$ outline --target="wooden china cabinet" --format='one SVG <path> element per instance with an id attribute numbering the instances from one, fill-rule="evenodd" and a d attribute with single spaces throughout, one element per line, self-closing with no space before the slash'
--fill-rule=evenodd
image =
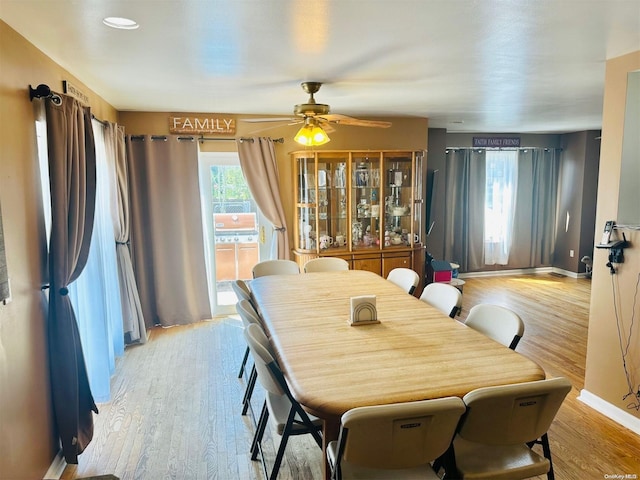
<path id="1" fill-rule="evenodd" d="M 412 268 L 422 276 L 424 260 L 424 246 L 422 240 L 422 225 L 424 213 L 422 185 L 422 171 L 423 151 L 299 151 L 291 154 L 294 165 L 295 210 L 293 257 L 301 267 L 310 259 L 325 256 L 339 257 L 349 261 L 352 269 L 369 270 L 385 277 L 395 267 Z"/>

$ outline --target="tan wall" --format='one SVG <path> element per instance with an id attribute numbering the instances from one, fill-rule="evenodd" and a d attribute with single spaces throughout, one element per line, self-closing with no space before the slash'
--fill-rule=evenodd
<path id="1" fill-rule="evenodd" d="M 392 122 L 392 127 L 386 129 L 348 126 L 336 126 L 336 130 L 329 134 L 331 141 L 319 148 L 323 150 L 351 150 L 355 149 L 386 150 L 402 149 L 413 150 L 426 150 L 428 137 L 428 118 L 393 117 L 391 118 L 375 118 L 379 120 L 387 120 Z M 284 138 L 284 143 L 275 143 L 281 186 L 281 195 L 287 220 L 289 221 L 289 236 L 293 248 L 292 228 L 294 211 L 293 206 L 293 171 L 289 153 L 304 149 L 292 140 L 299 127 L 288 125 L 265 123 L 249 123 L 241 120 L 252 117 L 247 115 L 230 116 L 236 119 L 236 137 L 249 136 L 269 136 L 273 138 Z M 169 133 L 169 112 L 120 112 L 119 121 L 125 128 L 126 134 L 152 134 L 163 135 Z M 199 144 L 202 151 L 237 151 L 235 142 L 217 141 L 206 141 Z M 220 134 L 217 138 L 232 138 Z M 203 135 L 207 138 L 213 138 L 215 135 Z M 426 161 L 422 168 L 426 172 Z"/>
<path id="2" fill-rule="evenodd" d="M 9 274 L 12 288 L 12 302 L 5 306 L 0 305 L 0 471 L 0 479 L 34 479 L 42 477 L 58 448 L 52 426 L 45 330 L 46 322 L 40 286 L 43 281 L 44 241 L 35 141 L 33 109 L 28 97 L 28 85 L 46 84 L 60 92 L 62 80 L 70 80 L 89 94 L 93 112 L 98 118 L 122 123 L 130 134 L 168 134 L 167 113 L 117 112 L 81 82 L 39 51 L 4 23 L 0 21 L 0 191 L 0 195 Z M 626 391 L 613 307 L 611 278 L 606 267 L 606 251 L 597 250 L 594 257 L 594 270 L 585 389 L 638 417 L 638 412 L 627 409 L 622 397 Z M 604 107 L 601 164 L 599 181 L 596 238 L 605 220 L 616 218 L 624 111 L 626 72 L 640 68 L 640 51 L 608 62 Z M 394 126 L 389 130 L 343 127 L 331 134 L 332 141 L 322 149 L 426 149 L 428 119 L 392 118 Z M 622 319 L 630 319 L 635 285 L 640 265 L 640 233 L 627 233 L 635 247 L 625 251 L 626 260 L 615 279 L 620 290 Z M 276 144 L 283 183 L 291 182 L 291 170 L 288 153 L 299 148 L 291 139 L 296 127 L 286 127 L 263 130 L 264 125 L 238 123 L 238 135 L 266 135 L 286 138 L 285 144 Z M 201 147 L 208 151 L 236 150 L 232 142 L 206 142 Z M 632 365 L 637 383 L 640 367 L 636 349 Z M 292 202 L 290 189 L 284 188 L 290 219 Z M 634 346 L 640 344 L 636 335 Z"/>
<path id="3" fill-rule="evenodd" d="M 586 390 L 635 417 L 640 418 L 639 410 L 626 408 L 631 402 L 639 403 L 640 399 L 631 397 L 623 401 L 623 396 L 629 391 L 624 373 L 614 306 L 614 287 L 616 294 L 619 318 L 624 321 L 623 340 L 627 341 L 632 315 L 635 291 L 640 271 L 640 232 L 627 230 L 625 234 L 633 247 L 624 251 L 625 261 L 619 268 L 618 273 L 612 277 L 606 267 L 608 250 L 595 249 L 585 381 Z M 625 107 L 627 72 L 640 69 L 640 51 L 607 61 L 604 98 L 602 139 L 599 174 L 596 222 L 596 243 L 600 238 L 606 220 L 616 219 L 617 213 Z M 626 364 L 632 374 L 633 388 L 637 391 L 640 381 L 640 329 L 637 324 L 640 314 L 638 302 L 636 302 L 635 327 Z"/>
<path id="4" fill-rule="evenodd" d="M 35 137 L 33 106 L 29 100 L 28 85 L 48 84 L 55 91 L 62 91 L 62 80 L 69 80 L 82 89 L 84 84 L 64 70 L 0 20 L 0 137 L 0 197 L 9 276 L 11 281 L 12 302 L 5 306 L 0 304 L 0 453 L 0 479 L 37 479 L 42 477 L 49 467 L 58 447 L 53 425 L 50 397 L 45 329 L 46 325 L 45 308 L 40 288 L 44 280 L 44 254 L 46 250 Z M 117 112 L 87 88 L 95 114 L 100 118 L 115 121 Z"/>

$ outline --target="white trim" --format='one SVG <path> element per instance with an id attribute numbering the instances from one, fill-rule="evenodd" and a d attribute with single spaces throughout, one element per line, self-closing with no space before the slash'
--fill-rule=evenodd
<path id="1" fill-rule="evenodd" d="M 46 473 L 44 475 L 42 480 L 58 480 L 61 478 L 64 471 L 67 465 L 61 450 L 59 450 Z"/>
<path id="2" fill-rule="evenodd" d="M 593 394 L 585 389 L 582 389 L 577 399 L 599 412 L 635 433 L 640 435 L 640 418 L 634 416 L 614 405 Z"/>
<path id="3" fill-rule="evenodd" d="M 551 273 L 554 269 L 551 267 L 540 267 L 538 268 L 515 269 L 505 270 L 497 270 L 487 271 L 473 272 L 463 273 L 459 275 L 459 278 L 488 277 L 493 276 L 502 276 L 519 275 L 530 274 Z"/>
<path id="4" fill-rule="evenodd" d="M 578 273 L 554 267 L 536 267 L 534 268 L 515 269 L 503 270 L 497 270 L 473 272 L 462 273 L 457 277 L 462 278 L 487 277 L 502 276 L 523 275 L 554 273 L 566 276 L 572 278 L 577 278 L 586 277 L 586 273 Z"/>
<path id="5" fill-rule="evenodd" d="M 559 274 L 572 278 L 578 278 L 580 274 L 570 271 L 562 269 L 556 267 L 552 267 L 552 272 L 555 273 Z"/>

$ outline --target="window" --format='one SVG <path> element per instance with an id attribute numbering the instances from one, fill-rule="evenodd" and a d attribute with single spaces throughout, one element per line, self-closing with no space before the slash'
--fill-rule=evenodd
<path id="1" fill-rule="evenodd" d="M 96 206 L 90 251 L 86 266 L 78 278 L 69 285 L 69 297 L 75 313 L 92 394 L 96 402 L 107 402 L 110 397 L 110 378 L 115 366 L 115 358 L 122 355 L 124 351 L 123 323 L 115 251 L 115 242 L 110 207 L 109 174 L 107 164 L 107 156 L 102 125 L 93 120 L 93 128 L 96 152 Z M 43 108 L 40 105 L 35 124 L 42 196 L 42 205 L 48 251 L 51 234 L 52 220 L 47 139 L 47 126 Z"/>
<path id="2" fill-rule="evenodd" d="M 484 260 L 486 265 L 507 265 L 511 243 L 514 213 L 517 176 L 517 151 L 497 151 L 487 150 L 486 155 L 485 213 L 484 226 Z"/>

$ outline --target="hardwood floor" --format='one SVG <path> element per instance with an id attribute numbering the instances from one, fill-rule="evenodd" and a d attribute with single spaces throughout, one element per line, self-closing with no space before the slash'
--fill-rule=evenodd
<path id="1" fill-rule="evenodd" d="M 95 417 L 95 438 L 80 458 L 79 465 L 67 467 L 61 479 L 66 480 L 111 473 L 122 479 L 193 479 L 248 480 L 264 478 L 260 462 L 250 460 L 249 447 L 254 428 L 250 417 L 240 415 L 244 382 L 236 377 L 244 347 L 239 320 L 224 318 L 189 326 L 154 330 L 147 345 L 127 349 L 124 358 L 118 360 L 112 383 L 113 400 L 99 406 L 100 414 Z M 590 280 L 541 275 L 465 279 L 462 321 L 470 307 L 478 303 L 494 303 L 509 307 L 520 313 L 526 325 L 525 333 L 517 348 L 518 352 L 538 362 L 550 376 L 567 376 L 574 387 L 559 412 L 549 433 L 557 480 L 584 480 L 614 478 L 640 478 L 640 440 L 638 436 L 583 404 L 576 398 L 583 387 L 590 288 Z M 278 479 L 312 480 L 321 478 L 321 452 L 311 440 L 303 437 L 292 437 Z M 268 464 L 274 459 L 273 446 L 269 431 L 264 437 Z M 257 389 L 251 403 L 258 413 L 264 394 Z"/>

